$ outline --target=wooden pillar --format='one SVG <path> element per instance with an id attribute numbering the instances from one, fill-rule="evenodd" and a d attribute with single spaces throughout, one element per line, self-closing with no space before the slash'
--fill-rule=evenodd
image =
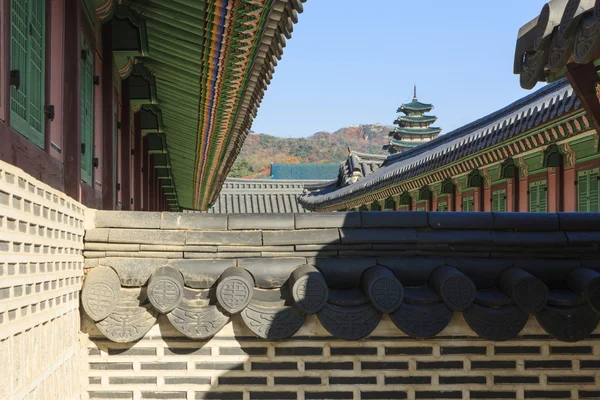
<path id="1" fill-rule="evenodd" d="M 149 157 L 148 163 L 149 167 L 148 176 L 149 187 L 148 206 L 147 211 L 155 211 L 156 190 L 155 167 L 154 169 L 153 157 Z"/>
<path id="2" fill-rule="evenodd" d="M 482 188 L 478 187 L 477 187 L 473 189 L 474 207 L 474 211 L 483 211 L 483 207 L 482 204 L 483 197 Z"/>
<path id="3" fill-rule="evenodd" d="M 134 115 L 134 141 L 133 172 L 133 196 L 134 200 L 133 209 L 138 211 L 142 209 L 143 190 L 142 189 L 143 183 L 142 168 L 143 170 L 142 151 L 142 141 L 140 123 L 140 114 L 138 113 Z"/>
<path id="4" fill-rule="evenodd" d="M 102 152 L 103 158 L 102 163 L 102 175 L 103 179 L 102 190 L 102 208 L 106 210 L 112 210 L 116 209 L 116 182 L 114 181 L 115 173 L 115 163 L 116 157 L 114 145 L 115 126 L 114 119 L 115 110 L 114 75 L 114 67 L 111 44 L 112 42 L 112 24 L 109 22 L 102 26 L 102 70 L 101 85 L 103 104 L 102 110 L 103 128 L 103 135 Z"/>
<path id="5" fill-rule="evenodd" d="M 437 211 L 438 207 L 438 196 L 434 193 L 432 193 L 431 208 L 432 209 L 428 211 Z"/>
<path id="6" fill-rule="evenodd" d="M 129 80 L 128 78 L 121 83 L 121 122 L 121 141 L 120 145 L 121 149 L 121 175 L 120 180 L 122 204 L 122 210 L 132 210 L 131 200 L 132 196 L 131 179 L 130 173 L 131 169 L 131 119 L 130 121 L 131 113 L 130 103 Z"/>
<path id="7" fill-rule="evenodd" d="M 506 184 L 506 196 L 507 212 L 512 212 L 516 211 L 516 191 L 517 185 L 515 185 L 515 180 L 512 178 L 508 178 Z"/>
<path id="8" fill-rule="evenodd" d="M 459 190 L 455 189 L 455 192 L 453 196 L 454 200 L 454 211 L 462 211 L 462 192 Z"/>
<path id="9" fill-rule="evenodd" d="M 485 186 L 483 190 L 483 204 L 482 211 L 491 212 L 492 210 L 492 187 L 490 186 Z"/>
<path id="10" fill-rule="evenodd" d="M 519 181 L 518 212 L 529 212 L 529 197 L 528 176 L 525 177 L 520 177 Z"/>
<path id="11" fill-rule="evenodd" d="M 142 199 L 141 210 L 149 211 L 149 182 L 149 170 L 150 170 L 148 153 L 147 148 L 148 148 L 147 141 L 147 137 L 143 137 L 141 140 L 142 144 L 140 149 L 141 153 L 142 163 L 142 182 L 141 186 L 142 190 Z"/>
<path id="12" fill-rule="evenodd" d="M 65 21 L 70 21 L 64 25 L 64 55 L 63 108 L 57 112 L 62 112 L 63 119 L 64 176 L 64 189 L 66 194 L 76 200 L 80 200 L 81 178 L 81 69 L 81 1 L 76 1 L 65 8 Z"/>
<path id="13" fill-rule="evenodd" d="M 575 182 L 576 182 L 576 170 L 574 164 L 569 166 L 565 166 L 563 170 L 563 177 L 561 186 L 563 211 L 566 212 L 573 212 L 577 211 L 577 190 Z"/>
<path id="14" fill-rule="evenodd" d="M 548 178 L 547 176 L 548 183 L 547 187 L 548 205 L 547 212 L 556 212 L 561 211 L 561 185 L 560 172 L 561 168 L 557 167 L 549 167 L 548 170 Z"/>

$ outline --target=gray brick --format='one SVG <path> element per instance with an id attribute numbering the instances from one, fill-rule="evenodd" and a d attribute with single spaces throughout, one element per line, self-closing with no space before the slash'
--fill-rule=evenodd
<path id="1" fill-rule="evenodd" d="M 559 219 L 560 225 L 560 229 L 564 231 L 597 231 L 600 224 L 600 213 L 590 213 L 568 212 L 562 212 L 557 214 Z"/>
<path id="2" fill-rule="evenodd" d="M 567 237 L 564 232 L 521 232 L 499 231 L 493 231 L 493 242 L 497 245 L 525 245 L 530 246 L 537 245 L 554 246 L 567 245 Z"/>
<path id="3" fill-rule="evenodd" d="M 160 229 L 161 212 L 148 212 L 138 211 L 134 212 L 128 211 L 107 211 L 97 210 L 95 213 L 95 226 L 98 228 L 127 228 Z"/>
<path id="4" fill-rule="evenodd" d="M 306 263 L 306 258 L 277 258 L 273 259 L 257 258 L 243 258 L 238 260 L 238 265 L 247 270 L 254 276 L 255 282 L 258 287 L 270 289 L 281 287 L 288 279 L 290 275 L 297 267 Z"/>
<path id="5" fill-rule="evenodd" d="M 320 229 L 318 230 L 284 231 L 269 231 L 263 232 L 263 240 L 265 245 L 286 245 L 309 244 L 320 244 L 339 243 L 340 239 L 339 233 L 337 229 Z"/>
<path id="6" fill-rule="evenodd" d="M 103 399 L 133 399 L 133 392 L 117 391 L 90 391 L 88 392 L 90 400 Z"/>
<path id="7" fill-rule="evenodd" d="M 151 363 L 141 363 L 141 370 L 187 370 L 187 362 L 153 362 Z"/>
<path id="8" fill-rule="evenodd" d="M 494 225 L 494 229 L 501 230 L 528 231 L 538 231 L 542 232 L 557 231 L 559 230 L 559 218 L 557 213 L 533 213 L 527 212 L 523 213 L 505 212 L 493 212 Z"/>
<path id="9" fill-rule="evenodd" d="M 227 215 L 219 215 L 200 213 L 189 213 L 167 212 L 163 212 L 161 218 L 161 229 L 192 230 L 227 230 Z"/>
<path id="10" fill-rule="evenodd" d="M 224 252 L 220 253 L 208 253 L 192 252 L 186 251 L 183 258 L 188 259 L 203 259 L 222 258 L 226 258 L 249 257 L 260 257 L 261 253 L 257 252 L 247 252 L 233 253 L 229 252 L 229 253 Z"/>
<path id="11" fill-rule="evenodd" d="M 320 251 L 335 251 L 354 250 L 352 251 L 361 250 L 369 250 L 373 249 L 373 245 L 369 244 L 324 244 L 320 245 L 298 245 L 294 247 L 297 252 Z"/>
<path id="12" fill-rule="evenodd" d="M 140 251 L 140 244 L 131 244 L 109 243 L 86 242 L 84 246 L 84 250 L 89 251 Z"/>
<path id="13" fill-rule="evenodd" d="M 126 385 L 145 384 L 149 384 L 156 385 L 157 381 L 157 377 L 109 377 L 109 384 L 120 385 Z"/>
<path id="14" fill-rule="evenodd" d="M 271 214 L 230 214 L 228 217 L 228 230 L 257 230 L 261 229 L 286 230 L 290 230 L 295 228 L 294 218 L 294 214 L 288 213 L 289 214 L 281 213 L 275 213 Z"/>
<path id="15" fill-rule="evenodd" d="M 243 392 L 220 392 L 212 391 L 210 392 L 195 392 L 195 399 L 198 400 L 243 400 Z"/>
<path id="16" fill-rule="evenodd" d="M 99 363 L 93 362 L 89 364 L 91 370 L 133 370 L 133 364 L 131 363 L 104 363 L 106 362 Z"/>
<path id="17" fill-rule="evenodd" d="M 493 240 L 491 231 L 477 230 L 434 230 L 430 231 L 419 231 L 417 234 L 419 244 L 436 244 L 440 243 L 449 244 L 459 244 L 463 243 L 476 244 L 491 244 Z"/>
<path id="18" fill-rule="evenodd" d="M 298 229 L 334 228 L 349 227 L 361 227 L 361 216 L 359 212 L 322 212 L 320 213 L 300 213 L 295 215 L 295 228 Z"/>
<path id="19" fill-rule="evenodd" d="M 212 253 L 216 253 L 218 249 L 217 246 L 203 246 L 167 245 L 149 245 L 141 244 L 139 251 L 151 251 L 174 252 L 182 252 L 186 251 L 195 252 Z"/>
<path id="20" fill-rule="evenodd" d="M 110 229 L 106 228 L 101 228 L 99 229 L 94 229 L 86 230 L 84 238 L 86 242 L 108 242 L 109 235 Z"/>
<path id="21" fill-rule="evenodd" d="M 211 356 L 211 350 L 209 347 L 197 348 L 169 348 L 164 348 L 164 355 L 167 356 L 171 355 L 173 356 L 177 356 L 202 355 L 206 355 Z"/>
<path id="22" fill-rule="evenodd" d="M 392 228 L 372 229 L 367 229 L 341 228 L 341 241 L 343 244 L 364 243 L 416 243 L 417 241 L 416 230 L 412 228 L 396 229 Z"/>
<path id="23" fill-rule="evenodd" d="M 290 245 L 286 246 L 231 246 L 225 245 L 227 246 L 218 246 L 218 251 L 221 252 L 294 252 L 294 246 Z M 193 252 L 194 250 L 189 249 Z"/>
<path id="24" fill-rule="evenodd" d="M 138 348 L 132 347 L 134 348 L 122 348 L 124 349 L 109 348 L 108 351 L 109 356 L 127 355 L 128 356 L 152 356 L 156 355 L 156 348 Z M 89 350 L 94 350 L 93 348 Z"/>
<path id="25" fill-rule="evenodd" d="M 212 370 L 239 371 L 243 371 L 243 362 L 200 362 L 196 364 L 196 370 Z"/>
<path id="26" fill-rule="evenodd" d="M 187 399 L 187 392 L 165 392 L 154 391 L 150 392 L 142 392 L 141 394 L 141 398 L 144 399 Z"/>
<path id="27" fill-rule="evenodd" d="M 462 212 L 428 212 L 429 226 L 434 229 L 450 229 L 491 230 L 494 226 L 494 221 L 492 213 L 486 212 L 460 213 Z"/>
<path id="28" fill-rule="evenodd" d="M 116 243 L 129 243 L 152 244 L 164 244 L 181 245 L 185 244 L 185 237 L 186 233 L 182 231 L 149 230 L 139 229 L 111 229 L 109 235 L 109 242 Z"/>
<path id="29" fill-rule="evenodd" d="M 262 245 L 262 232 L 236 231 L 201 231 L 197 232 L 186 232 L 186 245 L 239 245 L 258 246 Z"/>
<path id="30" fill-rule="evenodd" d="M 165 377 L 165 384 L 170 385 L 170 384 L 177 385 L 210 385 L 211 381 L 210 377 Z"/>
<path id="31" fill-rule="evenodd" d="M 377 212 L 368 211 L 370 212 L 361 212 L 362 226 L 364 228 L 420 228 L 428 226 L 428 220 L 427 213 L 423 211 L 399 212 L 394 212 L 392 213 L 384 211 Z"/>
<path id="32" fill-rule="evenodd" d="M 128 252 L 110 251 L 106 251 L 106 257 L 125 257 L 148 258 L 165 258 L 163 259 L 172 258 L 183 258 L 184 254 L 183 252 L 176 252 L 146 251 Z"/>

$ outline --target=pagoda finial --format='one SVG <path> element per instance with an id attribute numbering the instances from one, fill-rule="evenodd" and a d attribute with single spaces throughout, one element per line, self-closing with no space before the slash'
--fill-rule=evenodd
<path id="1" fill-rule="evenodd" d="M 417 97 L 417 92 L 416 83 L 414 86 L 414 94 L 413 101 L 417 101 L 418 100 Z"/>

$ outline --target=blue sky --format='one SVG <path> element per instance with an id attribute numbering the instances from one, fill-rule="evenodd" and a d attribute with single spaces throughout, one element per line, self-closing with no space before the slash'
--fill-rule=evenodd
<path id="1" fill-rule="evenodd" d="M 541 11 L 545 0 L 459 0 L 455 1 L 439 0 L 308 0 L 280 61 L 251 130 L 283 137 L 305 137 L 319 131 L 333 131 L 348 125 L 374 123 L 392 124 L 398 106 L 412 98 L 413 84 L 417 84 L 419 100 L 436 105 L 432 113 L 440 118 L 436 124 L 448 132 L 496 110 L 529 93 L 520 88 L 518 76 L 512 74 L 515 43 L 518 29 Z"/>

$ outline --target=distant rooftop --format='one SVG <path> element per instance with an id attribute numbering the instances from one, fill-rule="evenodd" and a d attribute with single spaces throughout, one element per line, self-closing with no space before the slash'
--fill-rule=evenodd
<path id="1" fill-rule="evenodd" d="M 318 164 L 295 164 L 273 163 L 271 165 L 271 179 L 282 179 L 305 180 L 334 180 L 338 178 L 340 163 Z"/>

